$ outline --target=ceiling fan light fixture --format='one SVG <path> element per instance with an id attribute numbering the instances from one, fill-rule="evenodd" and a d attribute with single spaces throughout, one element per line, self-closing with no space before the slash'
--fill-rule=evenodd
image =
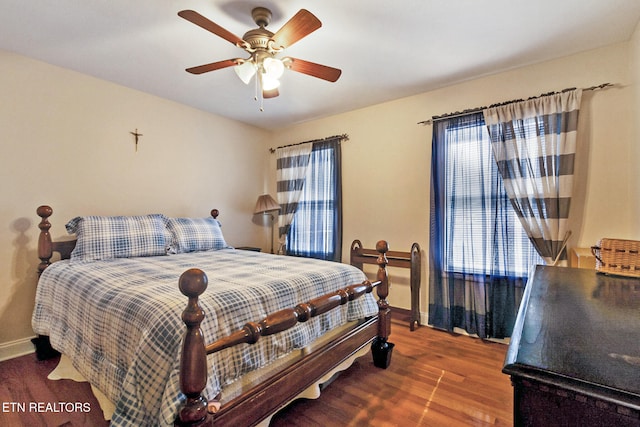
<path id="1" fill-rule="evenodd" d="M 262 73 L 261 77 L 261 81 L 262 89 L 266 91 L 269 91 L 278 88 L 280 85 L 280 81 L 276 78 L 274 78 L 267 73 Z"/>
<path id="2" fill-rule="evenodd" d="M 283 75 L 285 68 L 284 64 L 283 64 L 282 60 L 272 57 L 268 57 L 263 60 L 262 66 L 265 74 L 269 76 L 270 79 L 279 79 Z"/>
<path id="3" fill-rule="evenodd" d="M 253 61 L 246 61 L 234 67 L 234 70 L 238 76 L 245 84 L 249 84 L 252 78 L 256 73 L 256 67 Z"/>

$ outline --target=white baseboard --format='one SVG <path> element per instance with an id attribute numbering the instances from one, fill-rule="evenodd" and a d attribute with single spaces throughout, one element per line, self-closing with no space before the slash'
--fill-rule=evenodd
<path id="1" fill-rule="evenodd" d="M 428 325 L 428 313 L 424 312 L 420 312 L 420 322 L 419 320 L 420 325 Z"/>
<path id="2" fill-rule="evenodd" d="M 35 348 L 31 340 L 34 337 L 31 337 L 4 343 L 0 343 L 0 361 L 2 361 L 18 357 L 35 352 Z"/>

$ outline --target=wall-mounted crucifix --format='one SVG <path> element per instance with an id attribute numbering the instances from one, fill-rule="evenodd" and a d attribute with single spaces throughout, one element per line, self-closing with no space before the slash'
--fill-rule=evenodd
<path id="1" fill-rule="evenodd" d="M 136 127 L 135 131 L 131 132 L 130 132 L 135 138 L 135 151 L 137 152 L 138 145 L 139 139 L 139 137 L 144 136 L 140 133 L 138 133 L 138 129 Z"/>

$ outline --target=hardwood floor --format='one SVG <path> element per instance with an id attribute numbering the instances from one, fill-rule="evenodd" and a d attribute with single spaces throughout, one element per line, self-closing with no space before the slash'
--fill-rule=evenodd
<path id="1" fill-rule="evenodd" d="M 452 334 L 422 326 L 411 333 L 405 323 L 394 322 L 390 341 L 395 344 L 391 364 L 386 370 L 375 368 L 369 354 L 359 359 L 324 391 L 318 400 L 297 400 L 273 417 L 271 427 L 353 426 L 512 426 L 512 389 L 509 377 L 501 373 L 507 346 L 502 344 L 486 342 L 465 336 Z"/>
<path id="2" fill-rule="evenodd" d="M 94 396 L 88 383 L 69 380 L 48 380 L 47 376 L 57 366 L 58 358 L 38 362 L 35 353 L 17 358 L 0 362 L 0 425 L 15 427 L 52 427 L 56 426 L 73 427 L 85 426 L 98 427 L 110 425 L 104 420 L 102 412 Z M 66 402 L 62 406 L 59 402 Z M 75 408 L 76 403 L 81 406 Z"/>
<path id="3" fill-rule="evenodd" d="M 344 372 L 325 389 L 318 400 L 298 400 L 274 416 L 271 427 L 359 426 L 512 426 L 512 390 L 508 376 L 500 373 L 507 347 L 504 345 L 447 333 L 422 326 L 411 333 L 406 323 L 394 321 L 390 341 L 395 344 L 390 368 L 386 369 L 374 368 L 370 355 L 358 359 L 351 368 Z M 56 365 L 56 360 L 38 361 L 33 354 L 0 363 L 0 425 L 13 427 L 64 426 L 108 426 L 87 383 L 79 383 L 69 380 L 50 381 L 45 378 Z M 90 412 L 29 412 L 30 402 L 42 403 L 69 402 L 88 403 Z M 26 411 L 10 410 L 11 403 L 26 403 Z"/>

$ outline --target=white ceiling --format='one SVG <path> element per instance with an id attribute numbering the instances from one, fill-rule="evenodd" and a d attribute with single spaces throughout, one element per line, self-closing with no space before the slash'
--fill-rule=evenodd
<path id="1" fill-rule="evenodd" d="M 640 19 L 640 0 L 403 0 L 396 3 L 385 0 L 326 0 L 320 1 L 276 0 L 0 0 L 0 48 L 90 75 L 266 129 L 275 129 L 306 121 L 424 92 L 468 79 L 628 40 Z M 230 68 L 199 75 L 185 73 L 185 68 L 225 59 L 247 56 L 245 52 L 226 41 L 177 16 L 179 10 L 193 9 L 238 36 L 255 27 L 249 11 L 256 6 L 270 7 L 274 16 L 268 29 L 275 32 L 300 9 L 306 8 L 322 20 L 323 26 L 285 51 L 287 55 L 343 69 L 342 76 L 335 84 L 291 71 L 284 73 L 279 97 L 263 101 L 265 110 L 261 113 L 252 85 L 245 86 Z"/>

